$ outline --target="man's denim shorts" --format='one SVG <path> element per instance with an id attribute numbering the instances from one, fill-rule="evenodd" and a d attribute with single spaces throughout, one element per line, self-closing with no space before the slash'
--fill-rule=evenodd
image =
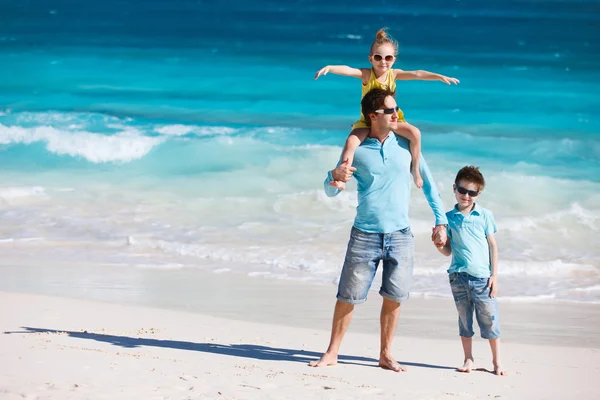
<path id="1" fill-rule="evenodd" d="M 478 278 L 470 275 L 464 272 L 455 272 L 449 274 L 449 280 L 459 317 L 459 336 L 471 338 L 474 334 L 473 327 L 473 313 L 475 312 L 476 317 L 481 333 L 481 337 L 485 339 L 496 339 L 500 337 L 500 325 L 498 309 L 496 298 L 489 298 L 490 290 L 488 287 L 488 278 Z"/>
<path id="2" fill-rule="evenodd" d="M 413 269 L 414 251 L 414 242 L 410 227 L 387 234 L 362 232 L 353 226 L 338 287 L 337 299 L 350 304 L 359 304 L 365 302 L 380 261 L 383 262 L 382 284 L 379 292 L 381 296 L 395 302 L 401 302 L 408 299 Z"/>

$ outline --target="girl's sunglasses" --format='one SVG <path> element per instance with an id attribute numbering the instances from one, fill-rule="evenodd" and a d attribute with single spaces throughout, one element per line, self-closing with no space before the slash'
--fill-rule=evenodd
<path id="1" fill-rule="evenodd" d="M 389 115 L 399 111 L 399 107 L 397 105 L 396 107 L 390 108 L 378 109 L 373 112 L 383 114 Z"/>
<path id="2" fill-rule="evenodd" d="M 480 192 L 478 191 L 468 190 L 458 185 L 456 185 L 456 188 L 457 192 L 463 195 L 469 194 L 468 195 L 471 197 L 476 197 L 478 196 Z"/>
<path id="3" fill-rule="evenodd" d="M 392 62 L 395 58 L 395 56 L 393 55 L 386 55 L 384 58 L 383 56 L 379 54 L 376 54 L 372 56 L 375 61 L 379 62 L 383 59 L 388 62 Z"/>

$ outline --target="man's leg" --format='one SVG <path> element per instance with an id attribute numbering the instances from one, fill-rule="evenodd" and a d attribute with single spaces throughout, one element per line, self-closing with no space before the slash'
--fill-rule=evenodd
<path id="1" fill-rule="evenodd" d="M 309 363 L 312 367 L 321 367 L 336 364 L 340 345 L 350 323 L 355 304 L 363 303 L 367 297 L 368 291 L 374 278 L 381 255 L 381 235 L 372 233 L 365 233 L 353 227 L 347 251 L 338 286 L 337 300 L 334 312 L 330 342 L 327 350 L 320 359 Z"/>
<path id="2" fill-rule="evenodd" d="M 406 371 L 406 368 L 398 363 L 393 357 L 391 353 L 391 347 L 397 324 L 400 312 L 400 303 L 392 301 L 386 298 L 383 298 L 380 320 L 381 326 L 381 343 L 379 365 L 381 368 L 388 369 L 398 372 L 402 371 Z"/>
<path id="3" fill-rule="evenodd" d="M 336 365 L 340 346 L 344 336 L 348 328 L 352 318 L 352 313 L 354 309 L 354 305 L 337 300 L 335 307 L 330 342 L 327 350 L 318 361 L 310 361 L 309 365 L 313 367 L 320 367 Z"/>
<path id="4" fill-rule="evenodd" d="M 406 368 L 397 363 L 391 354 L 391 346 L 400 312 L 400 303 L 408 299 L 409 295 L 414 259 L 414 246 L 413 237 L 409 227 L 390 234 L 384 234 L 383 243 L 384 254 L 383 261 L 382 286 L 379 293 L 383 298 L 381 314 L 381 342 L 379 366 L 385 369 L 390 369 L 397 372 L 406 371 Z"/>

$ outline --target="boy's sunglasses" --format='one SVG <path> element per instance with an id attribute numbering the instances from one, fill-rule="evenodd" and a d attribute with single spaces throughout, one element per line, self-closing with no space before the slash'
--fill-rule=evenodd
<path id="1" fill-rule="evenodd" d="M 372 56 L 374 60 L 378 62 L 383 60 L 384 59 L 388 62 L 392 62 L 394 60 L 395 56 L 393 55 L 387 55 L 384 57 L 383 56 L 379 54 L 376 54 Z"/>
<path id="2" fill-rule="evenodd" d="M 478 196 L 480 192 L 478 191 L 468 190 L 458 185 L 456 185 L 456 188 L 457 192 L 463 195 L 469 194 L 468 195 L 471 197 L 476 197 Z"/>
<path id="3" fill-rule="evenodd" d="M 376 113 L 384 114 L 389 115 L 399 111 L 399 107 L 397 105 L 396 107 L 390 108 L 379 109 L 374 111 Z"/>

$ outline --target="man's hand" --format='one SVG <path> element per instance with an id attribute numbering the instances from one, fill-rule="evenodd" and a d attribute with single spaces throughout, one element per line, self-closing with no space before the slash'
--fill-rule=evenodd
<path id="1" fill-rule="evenodd" d="M 498 289 L 497 275 L 491 275 L 488 281 L 488 286 L 490 290 L 489 298 L 493 298 L 496 296 Z"/>
<path id="2" fill-rule="evenodd" d="M 331 171 L 333 180 L 337 181 L 346 182 L 352 177 L 353 173 L 357 169 L 349 165 L 348 159 L 345 159 L 340 165 Z"/>
<path id="3" fill-rule="evenodd" d="M 432 234 L 432 242 L 433 240 L 435 246 L 438 247 L 443 247 L 446 243 L 447 239 L 447 235 L 446 226 L 444 225 L 438 225 L 433 229 Z"/>

